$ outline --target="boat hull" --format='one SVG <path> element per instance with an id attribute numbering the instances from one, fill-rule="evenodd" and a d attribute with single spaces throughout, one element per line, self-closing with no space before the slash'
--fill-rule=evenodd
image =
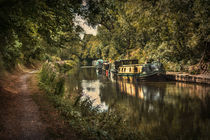
<path id="1" fill-rule="evenodd" d="M 143 74 L 137 74 L 123 73 L 119 73 L 117 74 L 119 78 L 128 80 L 137 81 L 156 81 L 165 80 L 165 76 L 164 73 L 163 73 L 155 72 L 157 73 Z"/>

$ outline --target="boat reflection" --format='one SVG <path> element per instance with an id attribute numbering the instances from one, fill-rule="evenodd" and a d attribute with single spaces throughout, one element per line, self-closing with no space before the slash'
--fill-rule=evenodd
<path id="1" fill-rule="evenodd" d="M 205 96 L 209 96 L 210 92 L 210 87 L 196 84 L 185 83 L 179 82 L 158 82 L 140 83 L 136 83 L 129 80 L 121 79 L 120 81 L 118 78 L 117 83 L 117 85 L 120 92 L 128 94 L 128 95 L 136 97 L 143 100 L 158 101 L 162 101 L 166 102 L 171 103 L 171 100 L 175 100 L 173 102 L 177 99 L 173 97 L 180 96 L 187 96 L 190 98 L 198 98 L 202 100 L 205 100 Z"/>
<path id="2" fill-rule="evenodd" d="M 164 96 L 164 89 L 157 87 L 145 85 L 143 84 L 139 85 L 138 83 L 134 83 L 129 81 L 123 80 L 119 80 L 118 79 L 117 84 L 119 88 L 120 92 L 125 93 L 132 96 L 137 97 L 144 100 L 151 100 L 155 101 L 160 100 L 162 101 Z"/>

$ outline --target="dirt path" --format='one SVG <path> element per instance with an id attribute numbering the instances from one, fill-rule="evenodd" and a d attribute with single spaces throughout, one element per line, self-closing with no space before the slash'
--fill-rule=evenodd
<path id="1" fill-rule="evenodd" d="M 55 140 L 59 139 L 60 140 L 76 140 L 81 139 L 73 129 L 69 126 L 68 122 L 64 121 L 59 112 L 48 99 L 45 95 L 44 92 L 39 90 L 38 85 L 38 81 L 36 71 L 32 71 L 30 72 L 18 72 L 11 74 L 9 74 L 5 77 L 0 77 L 0 140 L 14 140 L 12 139 L 21 140 L 41 140 L 46 139 Z"/>
<path id="2" fill-rule="evenodd" d="M 0 115 L 0 139 L 18 139 L 25 140 L 38 139 L 40 140 L 45 139 L 46 135 L 45 131 L 45 127 L 42 123 L 40 119 L 40 116 L 38 107 L 33 100 L 31 96 L 33 92 L 29 85 L 29 81 L 32 75 L 32 73 L 24 73 L 20 75 L 12 75 L 5 80 L 7 81 L 1 81 L 0 96 L 1 100 L 0 107 L 1 114 Z"/>

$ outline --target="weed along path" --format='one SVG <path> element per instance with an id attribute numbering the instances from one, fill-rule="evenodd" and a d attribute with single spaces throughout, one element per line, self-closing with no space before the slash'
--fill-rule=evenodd
<path id="1" fill-rule="evenodd" d="M 34 91 L 32 87 L 30 87 L 30 80 L 34 72 L 30 72 L 32 73 L 26 73 L 11 75 L 6 79 L 3 81 L 1 81 L 1 87 L 0 92 L 1 90 L 0 101 L 1 101 L 0 105 L 0 112 L 1 110 L 0 119 L 0 139 L 25 139 L 29 140 L 34 139 L 45 139 L 46 135 L 45 128 L 46 128 L 41 121 L 40 116 L 39 109 L 35 102 L 33 100 L 31 95 L 32 95 Z"/>

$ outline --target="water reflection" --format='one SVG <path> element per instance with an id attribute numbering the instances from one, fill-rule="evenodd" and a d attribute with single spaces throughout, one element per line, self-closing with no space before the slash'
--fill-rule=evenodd
<path id="1" fill-rule="evenodd" d="M 158 138 L 162 135 L 167 135 L 164 133 L 168 133 L 168 139 L 186 139 L 192 138 L 196 139 L 209 137 L 210 127 L 210 86 L 192 84 L 176 82 L 152 82 L 134 83 L 124 80 L 115 80 L 105 76 L 101 75 L 97 75 L 95 69 L 84 69 L 76 71 L 69 76 L 70 79 L 68 83 L 72 90 L 76 89 L 80 89 L 86 95 L 95 100 L 94 105 L 102 105 L 102 110 L 105 110 L 109 108 L 117 110 L 122 112 L 125 120 L 126 118 L 134 128 L 138 129 L 142 132 L 148 132 L 152 133 L 151 135 Z M 181 136 L 177 138 L 177 134 Z"/>
<path id="2" fill-rule="evenodd" d="M 144 100 L 163 100 L 163 98 L 165 91 L 164 89 L 158 87 L 145 85 L 143 84 L 134 83 L 127 81 L 123 80 L 119 80 L 117 81 L 117 85 L 118 87 L 120 92 L 125 93 L 132 96 L 137 97 Z"/>
<path id="3" fill-rule="evenodd" d="M 100 88 L 102 85 L 102 83 L 98 80 L 82 80 L 81 85 L 83 90 L 82 91 L 85 96 L 90 97 L 90 99 L 94 100 L 93 105 L 93 106 L 97 106 L 100 105 L 101 109 L 106 110 L 108 108 L 105 104 L 105 102 L 102 102 L 100 96 Z"/>

